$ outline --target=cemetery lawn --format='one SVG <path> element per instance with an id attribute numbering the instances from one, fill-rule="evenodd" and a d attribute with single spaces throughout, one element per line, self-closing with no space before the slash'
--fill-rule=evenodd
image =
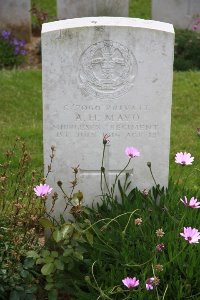
<path id="1" fill-rule="evenodd" d="M 41 10 L 47 12 L 50 18 L 51 17 L 55 17 L 56 15 L 56 0 L 32 0 L 31 3 L 33 7 L 34 5 Z"/>
<path id="2" fill-rule="evenodd" d="M 0 151 L 0 162 L 2 162 L 3 152 L 12 147 L 17 136 L 24 138 L 33 158 L 33 164 L 34 168 L 43 167 L 42 162 L 42 106 L 41 83 L 41 71 L 19 71 L 13 70 L 11 71 L 0 71 L 0 84 L 1 88 L 0 99 L 0 124 L 1 128 Z"/>
<path id="3" fill-rule="evenodd" d="M 130 0 L 129 13 L 130 17 L 140 18 L 145 19 L 151 19 L 151 0 Z M 50 17 L 56 16 L 56 0 L 32 0 L 32 5 L 35 5 L 40 9 L 46 12 L 47 12 Z"/>
<path id="4" fill-rule="evenodd" d="M 0 87 L 1 85 L 0 102 L 1 107 L 0 114 L 1 133 L 0 150 L 0 164 L 2 161 L 4 152 L 13 145 L 14 141 L 17 136 L 24 138 L 32 156 L 32 164 L 33 168 L 43 168 L 42 135 L 42 97 L 41 74 L 41 70 L 19 70 L 5 71 L 0 71 Z M 195 157 L 194 167 L 185 167 L 185 178 L 188 176 L 186 183 L 188 187 L 198 189 L 199 185 L 199 171 L 195 170 L 197 167 L 200 171 L 200 138 L 196 133 L 196 128 L 200 127 L 199 110 L 199 96 L 200 76 L 200 72 L 174 72 L 174 78 L 173 95 L 172 118 L 171 140 L 170 161 L 170 174 L 175 178 L 180 171 L 180 167 L 174 163 L 174 156 L 176 152 L 184 151 L 189 152 Z M 123 146 L 135 146 L 133 139 L 133 144 Z"/>

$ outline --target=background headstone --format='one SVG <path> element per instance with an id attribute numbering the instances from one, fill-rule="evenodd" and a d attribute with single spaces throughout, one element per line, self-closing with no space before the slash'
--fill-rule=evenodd
<path id="1" fill-rule="evenodd" d="M 78 18 L 82 17 L 99 16 L 113 16 L 128 17 L 129 11 L 129 0 L 75 0 L 57 0 L 57 13 L 58 19 Z"/>
<path id="2" fill-rule="evenodd" d="M 10 30 L 18 37 L 25 40 L 29 41 L 31 37 L 31 13 L 30 15 L 31 4 L 30 0 L 0 0 L 0 29 L 5 30 Z"/>
<path id="3" fill-rule="evenodd" d="M 152 19 L 165 22 L 168 22 L 173 24 L 175 28 L 184 29 L 191 29 L 194 24 L 194 20 L 200 18 L 200 0 L 152 0 Z"/>
<path id="4" fill-rule="evenodd" d="M 163 186 L 167 186 L 168 182 L 172 88 L 174 36 L 173 25 L 154 21 L 126 18 L 97 17 L 93 18 L 72 19 L 44 24 L 42 32 L 43 84 L 43 117 L 44 161 L 46 169 L 49 162 L 50 148 L 53 144 L 56 148 L 56 153 L 52 171 L 47 181 L 57 192 L 56 183 L 60 179 L 67 190 L 73 177 L 71 168 L 80 165 L 79 182 L 78 188 L 84 193 L 85 203 L 89 204 L 100 199 L 96 196 L 101 194 L 100 185 L 100 171 L 103 147 L 102 143 L 103 135 L 107 133 L 111 138 L 106 153 L 106 167 L 109 185 L 113 183 L 116 175 L 126 164 L 128 160 L 124 153 L 126 146 L 133 146 L 139 149 L 141 156 L 132 160 L 128 170 L 132 180 L 132 187 L 137 186 L 141 189 L 152 187 L 154 183 L 146 163 L 150 161 L 156 180 Z M 64 209 L 64 202 L 61 198 L 57 204 L 56 211 Z M 125 173 L 120 177 L 123 181 Z"/>

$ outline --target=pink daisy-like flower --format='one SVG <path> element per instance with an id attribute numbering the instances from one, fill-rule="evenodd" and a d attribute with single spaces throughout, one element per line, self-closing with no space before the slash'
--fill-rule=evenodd
<path id="1" fill-rule="evenodd" d="M 130 278 L 132 277 L 127 277 L 122 280 L 122 281 L 125 286 L 130 289 L 133 288 L 137 287 L 139 284 L 139 279 L 138 281 L 136 277 Z"/>
<path id="2" fill-rule="evenodd" d="M 149 290 L 153 290 L 154 278 L 155 277 L 150 277 L 152 278 L 148 278 L 146 281 L 146 289 Z"/>
<path id="3" fill-rule="evenodd" d="M 175 161 L 177 164 L 186 165 L 191 165 L 194 160 L 194 157 L 191 157 L 191 154 L 186 152 L 182 153 L 184 152 L 179 152 L 181 153 L 177 153 L 175 157 Z"/>
<path id="4" fill-rule="evenodd" d="M 131 147 L 127 147 L 125 150 L 125 154 L 131 158 L 135 157 L 139 157 L 140 155 L 140 153 L 137 148 Z"/>
<path id="5" fill-rule="evenodd" d="M 51 193 L 52 189 L 51 187 L 50 189 L 50 186 L 46 184 L 42 185 L 44 184 L 40 184 L 40 185 L 35 187 L 34 189 L 35 193 L 38 197 L 44 197 Z"/>
<path id="6" fill-rule="evenodd" d="M 184 227 L 184 232 L 179 234 L 183 237 L 185 237 L 183 238 L 191 244 L 194 243 L 199 243 L 199 241 L 198 241 L 200 238 L 200 232 L 195 228 L 188 227 Z"/>
<path id="7" fill-rule="evenodd" d="M 189 203 L 188 204 L 188 200 L 186 196 L 184 196 L 184 200 L 180 199 L 182 203 L 186 206 L 187 206 L 191 208 L 200 208 L 200 202 L 198 202 L 197 198 L 193 197 L 190 199 Z"/>

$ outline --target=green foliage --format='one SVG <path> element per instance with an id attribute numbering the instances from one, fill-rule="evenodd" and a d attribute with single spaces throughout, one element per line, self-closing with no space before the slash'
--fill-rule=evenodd
<path id="1" fill-rule="evenodd" d="M 82 223 L 78 222 L 61 222 L 60 224 L 56 223 L 56 224 L 50 226 L 48 219 L 44 220 L 44 217 L 42 223 L 45 228 L 51 228 L 51 233 L 46 245 L 41 251 L 29 251 L 26 257 L 34 259 L 36 265 L 39 265 L 41 269 L 41 273 L 46 279 L 45 289 L 48 293 L 48 299 L 53 300 L 58 298 L 59 292 L 69 292 L 69 286 L 70 276 L 76 269 L 76 263 L 83 260 L 84 249 L 83 244 L 88 242 L 91 246 L 93 242 L 93 236 L 88 232 L 85 235 L 84 230 L 89 225 L 88 220 L 84 220 Z"/>
<path id="2" fill-rule="evenodd" d="M 31 11 L 30 9 L 32 16 L 32 30 L 34 34 L 39 36 L 41 35 L 42 25 L 44 23 L 50 22 L 55 20 L 51 17 L 50 16 L 48 12 L 50 10 L 45 10 L 43 9 L 39 6 L 34 3 L 32 5 Z M 38 50 L 40 50 L 39 54 L 41 54 L 41 49 Z M 41 45 L 40 46 L 41 48 Z"/>
<path id="3" fill-rule="evenodd" d="M 35 171 L 31 173 L 29 168 L 30 156 L 23 141 L 17 139 L 12 149 L 6 152 L 6 156 L 4 160 L 0 165 L 0 299 L 21 300 L 35 300 L 39 287 L 38 283 L 41 276 L 34 264 L 34 260 L 26 257 L 27 251 L 41 249 L 40 240 L 41 228 L 38 222 L 38 218 L 43 214 L 43 202 L 40 200 L 37 201 L 33 193 L 34 180 L 38 180 Z M 13 172 L 12 163 L 15 162 L 17 167 Z"/>
<path id="4" fill-rule="evenodd" d="M 32 7 L 36 7 L 41 11 L 45 12 L 49 15 L 47 16 L 56 16 L 56 0 L 32 0 L 31 3 Z M 35 20 L 33 17 L 33 24 Z"/>
<path id="5" fill-rule="evenodd" d="M 200 70 L 200 33 L 196 32 L 197 31 L 181 30 L 176 30 L 175 33 L 175 52 L 174 69 L 177 71 L 198 70 Z"/>
<path id="6" fill-rule="evenodd" d="M 86 252 L 84 259 L 79 269 L 81 281 L 79 278 L 73 278 L 71 283 L 74 287 L 74 294 L 75 299 L 89 300 L 90 299 L 111 299 L 115 300 L 128 299 L 146 299 L 150 300 L 159 299 L 173 299 L 176 294 L 176 299 L 184 300 L 188 297 L 192 298 L 197 296 L 199 292 L 199 279 L 200 249 L 198 244 L 188 244 L 180 235 L 184 226 L 200 228 L 199 213 L 198 209 L 191 209 L 185 206 L 180 202 L 180 198 L 184 195 L 192 196 L 191 192 L 170 183 L 168 191 L 153 188 L 151 192 L 147 193 L 143 193 L 135 189 L 130 192 L 124 192 L 119 184 L 120 192 L 119 203 L 113 199 L 107 196 L 104 197 L 102 205 L 98 205 L 97 210 L 91 209 L 90 214 L 88 218 L 92 224 L 87 229 L 93 232 L 93 246 L 87 245 Z M 131 277 L 137 277 L 140 281 L 140 286 L 136 289 L 129 290 L 123 286 L 122 279 L 128 276 Z M 154 291 L 147 291 L 145 287 L 146 279 L 154 276 L 158 277 L 160 282 L 158 286 L 154 287 Z M 162 228 L 165 233 L 163 237 L 157 237 L 156 230 Z M 163 251 L 157 251 L 156 246 L 161 243 L 164 243 L 165 247 Z M 141 225 L 136 225 L 135 220 L 140 217 L 142 221 Z M 157 265 L 163 265 L 163 271 L 157 271 Z"/>
<path id="7" fill-rule="evenodd" d="M 25 42 L 17 39 L 8 31 L 2 30 L 4 31 L 0 31 L 0 69 L 3 68 L 13 68 L 11 67 L 17 66 L 23 63 L 24 61 L 24 56 L 26 52 L 24 48 L 25 44 Z"/>

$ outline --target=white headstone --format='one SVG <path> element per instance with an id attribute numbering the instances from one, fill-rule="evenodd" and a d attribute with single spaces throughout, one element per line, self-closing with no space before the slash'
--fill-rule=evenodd
<path id="1" fill-rule="evenodd" d="M 102 144 L 103 134 L 110 134 L 110 142 L 107 148 L 106 159 L 106 167 L 109 184 L 113 183 L 116 175 L 126 164 L 128 160 L 124 153 L 126 146 L 133 146 L 139 149 L 141 156 L 132 160 L 128 170 L 132 178 L 132 187 L 137 186 L 141 189 L 152 187 L 154 183 L 146 164 L 150 161 L 156 179 L 161 186 L 167 186 L 168 182 L 172 88 L 174 36 L 173 25 L 154 21 L 126 18 L 97 17 L 93 18 L 72 19 L 44 24 L 42 31 L 43 84 L 44 160 L 46 168 L 49 163 L 50 146 L 56 146 L 56 153 L 52 171 L 47 181 L 57 192 L 56 183 L 60 179 L 67 189 L 73 177 L 71 168 L 80 165 L 79 182 L 78 188 L 84 193 L 84 199 L 87 204 L 91 204 L 93 200 L 100 200 L 96 196 L 100 194 L 100 171 L 103 145 Z M 56 208 L 62 210 L 64 203 L 61 199 Z M 123 172 L 121 179 L 125 176 Z"/>
<path id="2" fill-rule="evenodd" d="M 128 17 L 129 11 L 129 0 L 75 0 L 57 0 L 57 11 L 58 19 L 78 18 L 82 17 L 107 16 L 113 16 Z"/>
<path id="3" fill-rule="evenodd" d="M 194 24 L 194 20 L 200 17 L 200 0 L 152 0 L 152 19 L 160 21 L 172 23 L 173 24 L 175 28 L 184 29 L 191 29 Z"/>
<path id="4" fill-rule="evenodd" d="M 6 1 L 1 0 L 0 3 L 0 29 L 3 30 L 10 30 L 18 37 L 26 40 L 30 40 L 31 34 L 31 16 L 30 14 L 31 4 L 30 0 L 4 0 Z"/>

